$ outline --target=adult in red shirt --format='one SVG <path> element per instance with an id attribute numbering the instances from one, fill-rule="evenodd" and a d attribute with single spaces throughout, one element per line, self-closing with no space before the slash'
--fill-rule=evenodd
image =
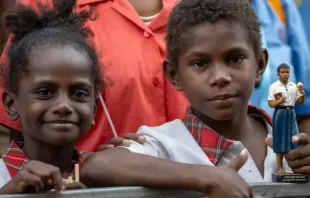
<path id="1" fill-rule="evenodd" d="M 162 68 L 162 64 L 166 52 L 164 39 L 166 32 L 165 30 L 169 14 L 177 0 L 78 0 L 76 10 L 86 9 L 91 7 L 95 9 L 98 19 L 94 21 L 87 22 L 86 25 L 90 27 L 95 34 L 92 40 L 96 48 L 102 57 L 102 68 L 107 79 L 107 84 L 102 93 L 112 120 L 118 135 L 121 136 L 126 132 L 136 132 L 139 126 L 144 125 L 155 126 L 180 117 L 184 114 L 187 104 L 187 100 L 179 93 L 175 90 L 165 77 Z M 99 103 L 96 116 L 95 125 L 75 146 L 80 150 L 89 151 L 93 151 L 97 149 L 99 145 L 107 143 L 113 136 L 111 129 L 102 107 Z M 0 124 L 19 130 L 19 121 L 9 121 L 1 103 L 0 108 Z M 18 0 L 17 2 L 37 7 L 38 0 Z M 1 60 L 5 62 L 6 51 L 3 52 Z M 42 3 L 50 2 L 50 0 L 41 0 Z M 0 94 L 4 91 L 1 89 Z"/>

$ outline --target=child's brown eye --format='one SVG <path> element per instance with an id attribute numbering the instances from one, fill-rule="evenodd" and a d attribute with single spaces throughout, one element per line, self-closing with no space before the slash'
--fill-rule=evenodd
<path id="1" fill-rule="evenodd" d="M 74 93 L 73 93 L 75 97 L 80 98 L 87 97 L 89 95 L 86 91 L 80 90 L 76 90 L 78 91 L 74 91 Z"/>
<path id="2" fill-rule="evenodd" d="M 233 57 L 228 61 L 232 63 L 237 63 L 243 60 L 243 58 L 239 56 L 235 56 Z"/>
<path id="3" fill-rule="evenodd" d="M 205 61 L 200 60 L 198 61 L 194 61 L 192 64 L 193 66 L 201 68 L 202 67 L 207 67 L 208 65 L 209 64 Z"/>
<path id="4" fill-rule="evenodd" d="M 44 97 L 48 96 L 52 96 L 53 94 L 51 91 L 45 88 L 41 89 L 39 89 L 36 93 L 40 96 L 46 96 Z"/>

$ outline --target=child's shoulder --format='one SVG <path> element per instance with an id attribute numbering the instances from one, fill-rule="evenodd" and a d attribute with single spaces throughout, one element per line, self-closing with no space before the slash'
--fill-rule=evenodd
<path id="1" fill-rule="evenodd" d="M 272 117 L 268 112 L 261 108 L 251 105 L 249 105 L 248 110 L 248 116 L 253 117 L 258 121 L 264 124 L 266 124 L 266 128 L 267 127 L 272 125 Z"/>
<path id="2" fill-rule="evenodd" d="M 255 115 L 264 117 L 264 118 L 269 120 L 269 119 L 273 118 L 272 117 L 267 111 L 262 108 L 260 108 L 256 106 L 252 105 L 248 105 L 248 110 L 247 114 L 250 116 L 254 116 Z"/>

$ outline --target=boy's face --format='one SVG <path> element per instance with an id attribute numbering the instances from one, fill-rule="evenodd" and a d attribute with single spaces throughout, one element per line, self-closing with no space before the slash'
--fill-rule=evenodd
<path id="1" fill-rule="evenodd" d="M 279 72 L 278 73 L 279 79 L 284 82 L 288 81 L 290 74 L 290 69 L 288 68 L 280 68 Z"/>
<path id="2" fill-rule="evenodd" d="M 18 86 L 18 94 L 9 93 L 5 94 L 3 98 L 8 114 L 19 117 L 23 132 L 25 137 L 44 142 L 47 144 L 58 146 L 72 145 L 82 136 L 87 132 L 90 127 L 94 117 L 95 107 L 95 98 L 94 81 L 92 80 L 91 63 L 86 55 L 69 46 L 63 45 L 54 45 L 44 47 L 39 50 L 35 50 L 28 56 L 28 72 L 22 76 Z"/>
<path id="3" fill-rule="evenodd" d="M 247 108 L 249 98 L 256 82 L 259 82 L 261 75 L 265 68 L 267 60 L 267 51 L 263 51 L 263 60 L 256 59 L 252 45 L 248 41 L 248 36 L 241 26 L 229 24 L 225 22 L 218 22 L 213 24 L 209 23 L 201 24 L 193 27 L 180 38 L 185 41 L 180 53 L 178 61 L 178 68 L 174 69 L 170 64 L 166 62 L 165 67 L 166 73 L 168 77 L 178 90 L 184 91 L 192 106 L 195 110 L 214 120 L 226 120 L 231 119 L 241 110 Z"/>

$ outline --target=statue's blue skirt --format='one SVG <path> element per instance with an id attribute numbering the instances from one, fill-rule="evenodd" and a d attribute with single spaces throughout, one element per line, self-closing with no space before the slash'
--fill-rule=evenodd
<path id="1" fill-rule="evenodd" d="M 287 108 L 281 107 L 283 108 L 276 108 L 273 117 L 272 132 L 273 130 L 273 148 L 275 153 L 285 153 L 289 152 L 293 149 L 297 148 L 299 144 L 293 143 L 292 142 L 292 137 L 297 134 L 299 133 L 296 119 L 296 115 L 294 109 L 292 108 Z"/>

